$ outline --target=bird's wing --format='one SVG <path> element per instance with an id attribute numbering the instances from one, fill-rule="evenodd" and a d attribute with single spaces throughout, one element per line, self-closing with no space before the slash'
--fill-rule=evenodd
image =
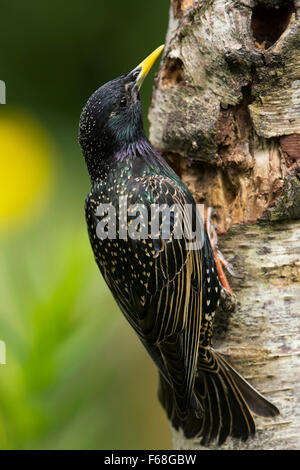
<path id="1" fill-rule="evenodd" d="M 159 348 L 162 358 L 172 382 L 176 384 L 183 401 L 188 400 L 191 396 L 194 380 L 200 331 L 202 300 L 202 282 L 201 247 L 198 239 L 198 249 L 190 249 L 189 244 L 192 230 L 191 211 L 195 217 L 199 217 L 194 201 L 187 191 L 175 184 L 173 180 L 155 175 L 136 182 L 129 188 L 131 196 L 128 204 L 129 208 L 138 202 L 145 204 L 149 212 L 153 204 L 160 205 L 165 204 L 170 208 L 175 204 L 178 217 L 172 212 L 168 223 L 161 219 L 159 235 L 154 239 L 150 237 L 139 239 L 118 240 L 118 250 L 126 254 L 127 269 L 122 282 L 119 269 L 111 270 L 109 264 L 103 274 L 127 319 L 143 341 Z M 183 228 L 180 239 L 176 231 L 181 220 Z M 153 216 L 148 224 L 149 234 L 153 223 Z M 143 193 L 143 200 L 138 199 Z M 186 204 L 190 205 L 188 210 Z"/>

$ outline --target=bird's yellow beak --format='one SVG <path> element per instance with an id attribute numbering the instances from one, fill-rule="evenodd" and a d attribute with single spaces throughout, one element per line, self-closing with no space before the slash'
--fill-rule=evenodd
<path id="1" fill-rule="evenodd" d="M 136 82 L 139 88 L 140 88 L 145 78 L 152 67 L 156 60 L 159 56 L 164 48 L 163 44 L 156 49 L 145 59 L 134 69 L 136 70 L 141 69 L 141 70 L 137 78 L 137 82 Z"/>

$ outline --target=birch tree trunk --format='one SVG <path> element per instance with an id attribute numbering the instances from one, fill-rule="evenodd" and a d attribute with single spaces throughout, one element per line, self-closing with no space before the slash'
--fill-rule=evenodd
<path id="1" fill-rule="evenodd" d="M 238 301 L 235 312 L 219 312 L 214 343 L 243 376 L 280 409 L 280 415 L 276 420 L 256 419 L 257 433 L 255 438 L 244 443 L 229 439 L 221 449 L 298 449 L 300 445 L 300 259 L 300 173 L 299 168 L 300 148 L 300 0 L 172 0 L 165 52 L 161 67 L 157 77 L 150 113 L 150 138 L 191 190 L 197 202 L 213 207 L 216 212 L 215 222 L 219 235 L 219 246 L 241 279 L 229 279 Z M 172 430 L 174 449 L 204 449 L 197 440 L 188 440 L 179 432 Z"/>

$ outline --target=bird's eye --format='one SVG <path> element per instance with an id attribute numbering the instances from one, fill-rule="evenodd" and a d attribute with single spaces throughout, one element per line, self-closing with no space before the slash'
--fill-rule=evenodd
<path id="1" fill-rule="evenodd" d="M 140 73 L 140 69 L 139 69 L 135 71 L 134 71 L 132 75 L 133 80 L 136 80 L 138 77 Z"/>
<path id="2" fill-rule="evenodd" d="M 127 101 L 126 97 L 123 97 L 120 102 L 120 106 L 123 107 L 125 107 L 127 103 Z"/>

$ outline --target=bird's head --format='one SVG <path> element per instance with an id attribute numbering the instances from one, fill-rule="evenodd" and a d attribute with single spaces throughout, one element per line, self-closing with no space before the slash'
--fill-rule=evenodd
<path id="1" fill-rule="evenodd" d="M 160 46 L 135 68 L 130 73 L 121 76 L 107 83 L 101 87 L 90 97 L 85 106 L 80 117 L 79 134 L 79 141 L 86 159 L 89 171 L 91 173 L 95 172 L 96 167 L 107 159 L 111 158 L 115 155 L 126 155 L 126 152 L 135 152 L 138 147 L 139 143 L 144 137 L 140 96 L 139 91 L 143 81 L 146 76 L 163 49 L 164 46 Z"/>

